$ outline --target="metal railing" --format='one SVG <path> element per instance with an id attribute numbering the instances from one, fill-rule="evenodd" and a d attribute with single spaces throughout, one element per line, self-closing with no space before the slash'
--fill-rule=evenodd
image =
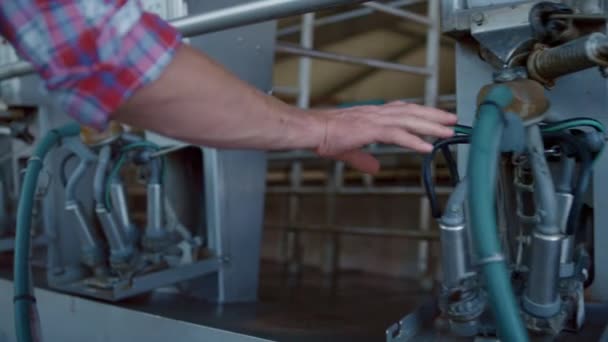
<path id="1" fill-rule="evenodd" d="M 363 185 L 353 186 L 345 185 L 345 166 L 343 162 L 336 162 L 323 180 L 323 185 L 303 185 L 307 175 L 303 170 L 303 162 L 316 157 L 311 151 L 291 151 L 289 152 L 272 152 L 268 156 L 271 167 L 275 163 L 284 164 L 289 161 L 288 185 L 268 185 L 266 194 L 283 194 L 288 197 L 287 222 L 283 224 L 267 222 L 266 227 L 274 230 L 279 229 L 282 233 L 280 259 L 292 270 L 300 270 L 300 234 L 326 234 L 323 261 L 321 267 L 325 273 L 332 274 L 337 270 L 340 256 L 338 238 L 342 235 L 358 235 L 374 237 L 391 237 L 418 240 L 418 272 L 423 281 L 431 277 L 429 263 L 429 242 L 437 239 L 437 235 L 430 231 L 431 225 L 430 207 L 421 185 L 413 186 L 375 186 L 375 178 L 370 175 L 361 175 Z M 403 6 L 425 2 L 418 0 L 385 2 L 367 2 L 357 9 L 315 20 L 313 15 L 305 15 L 300 26 L 291 26 L 279 30 L 278 37 L 300 32 L 301 38 L 300 45 L 277 42 L 277 53 L 296 55 L 301 57 L 298 87 L 282 87 L 284 91 L 298 96 L 298 105 L 306 109 L 310 104 L 310 59 L 321 59 L 340 63 L 355 64 L 425 77 L 425 95 L 423 99 L 416 99 L 412 102 L 422 103 L 428 106 L 437 106 L 440 100 L 438 88 L 438 73 L 440 41 L 439 14 L 439 0 L 427 0 L 427 17 L 401 8 Z M 380 12 L 414 22 L 426 26 L 426 65 L 422 67 L 406 65 L 398 63 L 315 50 L 312 45 L 314 28 L 375 13 Z M 351 227 L 335 225 L 337 196 L 356 196 L 358 195 L 402 195 L 419 196 L 420 208 L 420 230 L 391 229 L 380 227 Z M 325 197 L 326 215 L 324 224 L 304 224 L 298 221 L 302 196 L 320 195 Z M 375 155 L 403 155 L 411 152 L 401 148 L 373 145 L 366 150 Z M 449 187 L 437 187 L 438 194 L 448 194 L 453 190 Z M 448 101 L 453 100 L 453 94 L 442 98 Z"/>
<path id="2" fill-rule="evenodd" d="M 347 5 L 359 2 L 365 2 L 362 0 L 260 0 L 204 13 L 175 19 L 168 21 L 185 37 L 191 37 L 199 35 L 262 22 L 299 14 L 307 13 L 336 6 Z M 22 61 L 0 66 L 0 81 L 12 78 L 32 74 L 36 71 L 29 63 Z"/>

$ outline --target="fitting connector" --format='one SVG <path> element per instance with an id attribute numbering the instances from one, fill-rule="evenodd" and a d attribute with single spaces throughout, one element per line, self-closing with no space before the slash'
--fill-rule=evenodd
<path id="1" fill-rule="evenodd" d="M 530 314 L 536 317 L 548 318 L 559 314 L 561 307 L 561 300 L 558 290 L 558 285 L 560 266 L 560 260 L 562 248 L 563 235 L 547 235 L 535 232 L 532 239 L 532 250 L 530 270 L 530 275 L 525 293 L 522 300 L 524 310 Z"/>
<path id="2" fill-rule="evenodd" d="M 514 113 L 520 117 L 525 124 L 535 123 L 542 120 L 544 114 L 549 107 L 549 102 L 545 95 L 545 90 L 542 85 L 535 81 L 527 79 L 520 79 L 498 84 L 490 84 L 485 86 L 480 90 L 477 101 L 478 106 L 485 102 L 490 92 L 501 87 L 507 87 L 510 91 L 512 99 L 508 105 L 501 109 L 505 112 Z"/>
<path id="3" fill-rule="evenodd" d="M 531 78 L 547 86 L 552 86 L 556 78 L 593 67 L 598 66 L 608 67 L 608 37 L 600 33 L 592 33 L 591 35 L 585 36 L 571 41 L 565 44 L 552 48 L 548 48 L 542 45 L 538 45 L 528 58 L 527 64 L 528 72 Z"/>

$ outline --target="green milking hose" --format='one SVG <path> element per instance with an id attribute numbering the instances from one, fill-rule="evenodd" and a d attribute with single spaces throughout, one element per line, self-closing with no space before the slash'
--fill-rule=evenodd
<path id="1" fill-rule="evenodd" d="M 34 340 L 32 325 L 35 302 L 32 291 L 33 286 L 30 277 L 30 266 L 29 262 L 30 252 L 31 224 L 32 214 L 36 189 L 40 172 L 43 166 L 43 161 L 48 152 L 63 138 L 78 135 L 81 127 L 75 123 L 71 123 L 49 132 L 37 145 L 29 160 L 23 182 L 17 213 L 14 264 L 14 316 L 17 341 L 22 342 L 30 342 Z"/>
<path id="2" fill-rule="evenodd" d="M 528 341 L 528 336 L 520 315 L 519 308 L 511 284 L 509 271 L 502 255 L 497 230 L 495 207 L 495 200 L 497 169 L 503 125 L 502 109 L 509 105 L 513 98 L 511 91 L 507 86 L 499 85 L 490 90 L 480 107 L 472 135 L 467 176 L 469 180 L 468 199 L 470 206 L 471 226 L 473 241 L 488 294 L 490 305 L 495 318 L 500 340 L 508 342 L 523 342 Z"/>

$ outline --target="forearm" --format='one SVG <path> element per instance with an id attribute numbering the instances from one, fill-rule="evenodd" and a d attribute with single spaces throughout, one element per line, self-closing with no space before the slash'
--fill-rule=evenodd
<path id="1" fill-rule="evenodd" d="M 325 126 L 322 117 L 316 116 L 311 112 L 299 110 L 265 94 L 235 77 L 218 64 L 192 48 L 185 45 L 179 48 L 173 60 L 158 80 L 144 87 L 137 92 L 113 115 L 114 119 L 198 145 L 227 148 L 284 149 L 297 148 L 316 148 L 323 141 Z"/>

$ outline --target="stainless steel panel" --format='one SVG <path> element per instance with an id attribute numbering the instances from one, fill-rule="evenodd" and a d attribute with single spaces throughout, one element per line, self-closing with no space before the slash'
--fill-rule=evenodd
<path id="1" fill-rule="evenodd" d="M 263 215 L 266 163 L 264 152 L 239 151 L 204 150 L 204 165 L 207 206 L 207 226 L 212 234 L 208 238 L 215 248 L 222 261 L 215 290 L 207 285 L 200 285 L 201 295 L 224 302 L 237 302 L 255 300 L 257 296 L 258 276 Z M 274 21 L 209 34 L 191 39 L 191 45 L 201 49 L 242 79 L 268 93 L 272 87 L 272 74 L 276 28 Z M 211 1 L 198 1 L 188 0 L 188 7 L 191 14 L 202 13 L 216 9 L 248 2 L 243 0 Z M 212 282 L 216 279 L 207 280 Z"/>
<path id="2" fill-rule="evenodd" d="M 45 341 L 79 342 L 86 341 L 120 342 L 131 341 L 162 342 L 170 341 L 175 342 L 215 341 L 232 342 L 260 342 L 268 340 L 188 322 L 151 314 L 95 301 L 88 300 L 42 289 L 37 289 L 35 293 L 38 299 L 42 333 Z M 13 312 L 12 297 L 12 282 L 0 279 L 0 324 L 0 342 L 16 342 L 14 327 L 12 320 Z"/>

